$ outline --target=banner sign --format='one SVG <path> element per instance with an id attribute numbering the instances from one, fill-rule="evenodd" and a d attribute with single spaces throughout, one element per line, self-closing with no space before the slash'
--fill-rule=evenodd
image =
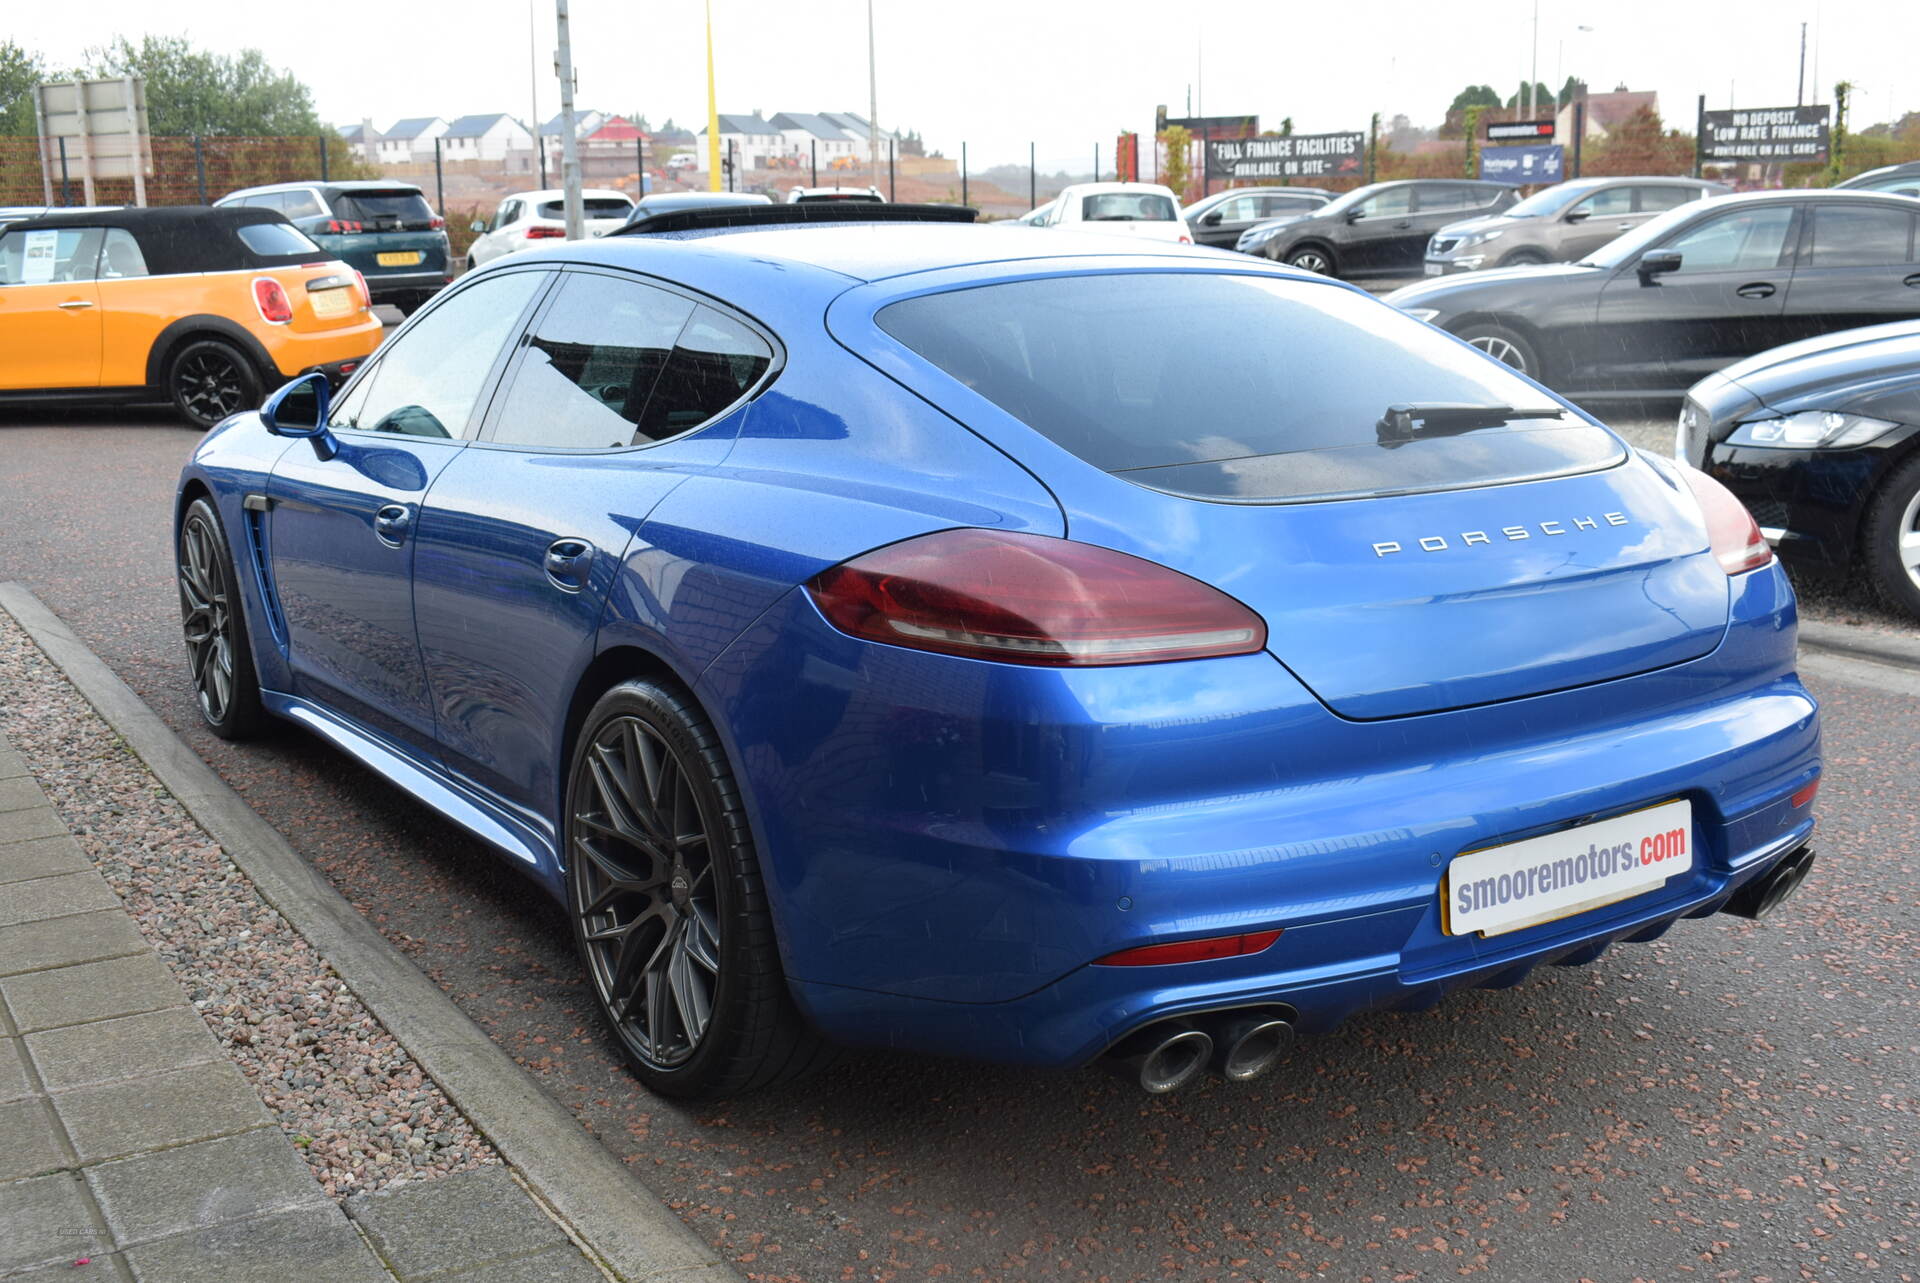
<path id="1" fill-rule="evenodd" d="M 1206 161 L 1208 177 L 1235 180 L 1356 177 L 1362 174 L 1365 134 L 1357 132 L 1276 137 L 1260 137 L 1209 142 Z"/>
<path id="2" fill-rule="evenodd" d="M 1823 163 L 1829 158 L 1829 106 L 1712 111 L 1702 112 L 1701 159 L 1706 163 L 1772 162 L 1777 163 Z"/>
<path id="3" fill-rule="evenodd" d="M 1550 140 L 1556 135 L 1555 121 L 1550 119 L 1535 121 L 1488 123 L 1486 137 L 1493 141 Z"/>
<path id="4" fill-rule="evenodd" d="M 1167 116 L 1163 105 L 1156 111 L 1156 134 L 1173 127 L 1185 128 L 1197 139 L 1203 136 L 1230 138 L 1250 136 L 1259 133 L 1259 115 L 1235 115 L 1177 118 Z"/>
<path id="5" fill-rule="evenodd" d="M 1525 185 L 1560 183 L 1564 177 L 1564 147 L 1551 145 L 1487 147 L 1480 151 L 1480 178 Z"/>

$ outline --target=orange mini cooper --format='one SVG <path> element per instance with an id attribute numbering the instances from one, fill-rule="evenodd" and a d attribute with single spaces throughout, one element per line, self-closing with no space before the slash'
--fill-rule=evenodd
<path id="1" fill-rule="evenodd" d="M 302 373 L 321 371 L 338 383 L 378 346 L 383 328 L 371 309 L 366 283 L 354 269 L 326 254 L 276 210 L 181 207 L 73 211 L 8 224 L 0 234 L 0 402 L 75 401 L 137 402 L 170 399 L 182 417 L 208 428 L 233 412 L 256 407 L 267 391 Z"/>

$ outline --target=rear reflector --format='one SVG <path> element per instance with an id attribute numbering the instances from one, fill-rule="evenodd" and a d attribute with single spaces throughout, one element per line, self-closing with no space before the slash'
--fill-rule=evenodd
<path id="1" fill-rule="evenodd" d="M 536 225 L 528 228 L 525 234 L 528 239 L 565 238 L 565 228 L 549 226 Z"/>
<path id="2" fill-rule="evenodd" d="M 1700 507 L 1707 527 L 1711 550 L 1725 573 L 1732 576 L 1763 567 L 1773 560 L 1773 553 L 1752 516 L 1735 496 L 1721 483 L 1698 469 L 1682 464 L 1680 470 Z"/>
<path id="3" fill-rule="evenodd" d="M 1796 809 L 1804 807 L 1811 803 L 1819 789 L 1820 781 L 1817 777 L 1790 796 L 1790 805 Z"/>
<path id="4" fill-rule="evenodd" d="M 269 323 L 284 324 L 291 321 L 293 314 L 289 298 L 281 283 L 273 278 L 263 277 L 254 279 L 253 291 L 258 309 L 263 319 Z"/>
<path id="5" fill-rule="evenodd" d="M 1247 955 L 1264 951 L 1281 936 L 1283 930 L 1273 930 L 1138 947 L 1111 954 L 1096 960 L 1095 966 L 1134 966 L 1165 965 Z"/>
<path id="6" fill-rule="evenodd" d="M 962 527 L 914 538 L 876 550 L 818 574 L 807 586 L 813 599 L 832 626 L 855 637 L 908 648 L 1011 663 L 1045 666 L 1121 665 L 1256 653 L 1266 646 L 1265 623 L 1246 606 L 1214 588 L 1164 566 L 1112 550 L 1052 537 Z"/>

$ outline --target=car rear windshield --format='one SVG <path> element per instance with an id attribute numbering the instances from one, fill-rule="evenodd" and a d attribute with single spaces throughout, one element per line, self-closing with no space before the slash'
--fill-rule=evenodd
<path id="1" fill-rule="evenodd" d="M 339 219 L 363 223 L 369 229 L 426 230 L 432 227 L 433 212 L 419 191 L 408 188 L 398 188 L 391 190 L 356 190 L 334 192 L 330 198 L 334 216 Z"/>
<path id="2" fill-rule="evenodd" d="M 1245 274 L 1140 272 L 1078 275 L 992 285 L 904 300 L 880 310 L 876 322 L 900 343 L 1081 459 L 1140 484 L 1196 498 L 1245 502 L 1283 502 L 1460 488 L 1588 471 L 1623 460 L 1624 448 L 1608 431 L 1574 414 L 1495 361 L 1371 298 L 1340 287 Z M 1514 407 L 1550 417 L 1500 419 L 1468 430 L 1442 416 L 1417 424 L 1409 441 L 1379 427 L 1391 406 Z"/>
<path id="3" fill-rule="evenodd" d="M 633 208 L 631 203 L 622 198 L 582 198 L 583 216 L 588 219 L 624 219 Z M 564 201 L 546 201 L 539 204 L 537 208 L 538 217 L 548 219 L 565 219 Z"/>
<path id="4" fill-rule="evenodd" d="M 801 195 L 795 199 L 794 203 L 860 202 L 869 203 L 884 203 L 883 198 L 872 193 L 862 192 L 815 192 Z"/>
<path id="5" fill-rule="evenodd" d="M 1140 221 L 1163 222 L 1178 221 L 1178 210 L 1172 199 L 1166 195 L 1155 193 L 1116 192 L 1091 194 L 1083 198 L 1082 209 L 1083 219 L 1089 221 Z"/>

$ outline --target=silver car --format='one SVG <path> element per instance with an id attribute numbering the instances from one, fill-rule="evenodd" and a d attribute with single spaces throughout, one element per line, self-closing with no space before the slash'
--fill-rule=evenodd
<path id="1" fill-rule="evenodd" d="M 1662 212 L 1699 199 L 1726 194 L 1733 190 L 1725 185 L 1682 177 L 1606 177 L 1579 179 L 1548 187 L 1498 213 L 1447 225 L 1431 236 L 1425 256 L 1425 274 L 1432 276 L 1489 268 L 1579 261 L 1618 236 Z"/>

